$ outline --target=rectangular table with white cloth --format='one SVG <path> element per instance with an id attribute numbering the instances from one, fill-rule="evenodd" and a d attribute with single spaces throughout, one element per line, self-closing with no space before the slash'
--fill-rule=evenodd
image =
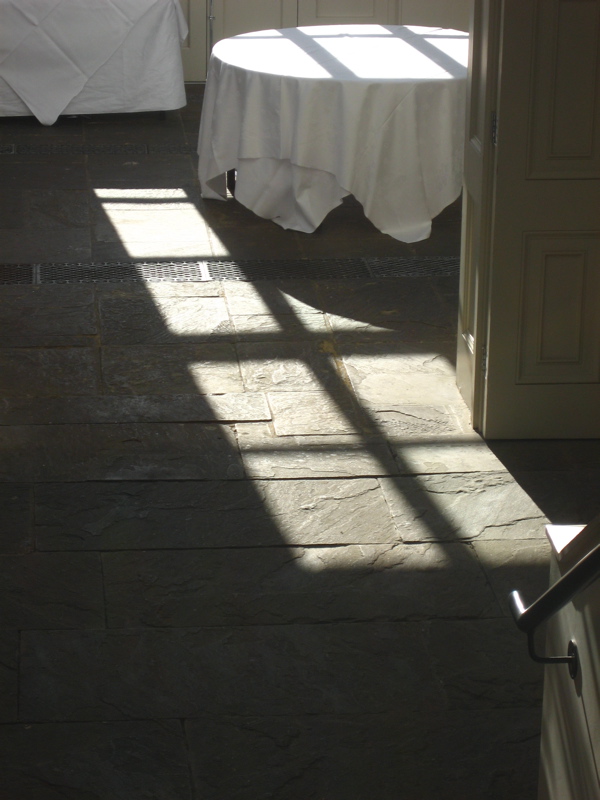
<path id="1" fill-rule="evenodd" d="M 189 32 L 178 0 L 0 0 L 0 116 L 35 115 L 41 123 L 51 126 L 61 114 L 94 114 L 177 109 L 186 104 L 180 45 Z"/>
<path id="2" fill-rule="evenodd" d="M 236 169 L 235 198 L 260 216 L 287 228 L 311 233 L 348 193 L 361 202 L 366 215 L 379 230 L 407 243 L 422 240 L 430 236 L 432 219 L 459 196 L 462 186 L 468 46 L 468 34 L 461 31 L 410 26 L 336 25 L 261 31 L 232 37 L 216 43 L 211 56 L 198 142 L 200 183 L 204 199 L 226 199 L 226 173 Z"/>

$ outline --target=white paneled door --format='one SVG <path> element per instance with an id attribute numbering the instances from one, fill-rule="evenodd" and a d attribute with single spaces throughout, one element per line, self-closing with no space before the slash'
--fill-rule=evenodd
<path id="1" fill-rule="evenodd" d="M 404 25 L 418 25 L 449 28 L 468 31 L 469 21 L 473 0 L 397 0 L 397 23 Z M 483 0 L 477 0 L 477 6 L 482 5 Z"/>
<path id="2" fill-rule="evenodd" d="M 396 19 L 395 0 L 298 0 L 298 25 L 351 24 L 356 23 L 369 24 L 380 23 L 378 24 L 394 23 Z"/>
<path id="3" fill-rule="evenodd" d="M 493 35 L 499 43 L 495 109 L 481 102 L 483 84 L 496 79 L 484 57 L 472 72 L 471 119 L 467 149 L 465 233 L 463 237 L 463 265 L 470 264 L 472 280 L 464 280 L 461 301 L 462 322 L 458 372 L 468 361 L 467 340 L 472 336 L 474 374 L 470 389 L 467 370 L 463 370 L 463 395 L 473 409 L 474 424 L 486 438 L 600 438 L 600 432 L 600 127 L 600 0 L 503 0 L 500 27 Z M 473 135 L 479 124 L 481 157 L 478 163 Z M 485 171 L 481 180 L 477 179 L 477 163 Z"/>
<path id="4" fill-rule="evenodd" d="M 205 80 L 206 76 L 207 54 L 207 0 L 179 0 L 181 6 L 189 28 L 189 34 L 182 47 L 182 55 L 185 80 L 189 82 L 200 82 Z"/>
<path id="5" fill-rule="evenodd" d="M 212 44 L 224 38 L 247 32 L 296 26 L 298 17 L 297 6 L 297 0 L 211 0 L 207 0 L 212 8 Z"/>

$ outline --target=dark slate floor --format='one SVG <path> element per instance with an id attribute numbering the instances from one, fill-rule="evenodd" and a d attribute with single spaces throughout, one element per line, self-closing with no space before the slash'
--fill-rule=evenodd
<path id="1" fill-rule="evenodd" d="M 0 121 L 0 337 L 0 506 L 1 520 L 0 797 L 14 800 L 502 800 L 534 800 L 536 792 L 542 673 L 527 657 L 525 642 L 507 615 L 506 595 L 517 586 L 532 600 L 548 582 L 544 522 L 585 523 L 600 510 L 598 442 L 483 442 L 471 429 L 453 377 L 457 276 L 285 280 L 292 259 L 457 256 L 460 236 L 458 203 L 436 220 L 431 240 L 408 247 L 376 232 L 353 201 L 344 204 L 311 236 L 283 231 L 232 202 L 206 204 L 199 198 L 193 155 L 200 108 L 201 87 L 190 87 L 190 104 L 180 113 L 65 120 L 46 130 L 27 118 Z M 134 261 L 218 258 L 279 260 L 280 276 L 267 281 L 139 281 Z M 52 267 L 41 273 L 36 263 L 120 261 L 122 282 L 50 283 Z M 25 263 L 33 279 L 18 286 L 4 264 Z"/>

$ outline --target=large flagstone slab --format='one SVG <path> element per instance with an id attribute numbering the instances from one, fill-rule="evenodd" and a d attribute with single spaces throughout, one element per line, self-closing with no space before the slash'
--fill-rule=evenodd
<path id="1" fill-rule="evenodd" d="M 512 618 L 508 603 L 509 594 L 515 589 L 519 590 L 526 604 L 531 604 L 549 588 L 550 543 L 545 539 L 526 540 L 520 541 L 516 547 L 513 540 L 482 540 L 473 542 L 474 549 L 501 606 L 505 614 Z"/>
<path id="2" fill-rule="evenodd" d="M 71 347 L 69 348 L 0 348 L 0 395 L 5 398 L 29 396 L 44 397 L 54 397 L 66 394 L 78 396 L 95 394 L 98 390 L 98 353 L 91 348 Z"/>
<path id="3" fill-rule="evenodd" d="M 192 800 L 186 742 L 179 720 L 143 720 L 106 723 L 75 723 L 21 724 L 0 727 L 0 744 L 5 762 L 3 769 L 3 789 L 7 797 L 35 799 L 74 798 L 110 798 L 114 800 L 145 800 L 151 796 L 154 800 Z"/>
<path id="4" fill-rule="evenodd" d="M 378 437 L 340 434 L 332 435 L 296 436 L 276 437 L 265 423 L 239 423 L 236 427 L 242 459 L 248 476 L 254 478 L 298 478 L 375 476 L 398 474 L 398 469 L 385 442 Z"/>
<path id="5" fill-rule="evenodd" d="M 421 800 L 427 798 L 458 800 L 481 798 L 528 800 L 536 795 L 538 774 L 540 713 L 533 709 L 487 709 L 483 711 L 424 712 L 410 713 L 391 709 L 385 714 L 338 715 L 325 714 L 282 716 L 206 716 L 186 722 L 193 773 L 203 798 L 207 800 L 223 800 L 233 797 L 243 800 L 271 797 L 283 800 L 323 796 L 330 800 L 363 800 L 370 797 L 379 800 Z"/>
<path id="6" fill-rule="evenodd" d="M 331 393 L 322 390 L 310 392 L 268 392 L 267 397 L 273 417 L 274 432 L 279 436 L 299 436 L 317 434 L 327 435 L 360 433 L 364 431 L 373 432 L 368 426 L 368 418 L 362 414 L 350 393 L 343 394 L 339 392 Z"/>
<path id="7" fill-rule="evenodd" d="M 140 394 L 144 395 L 159 394 L 191 394 L 242 393 L 244 388 L 235 352 L 232 345 L 225 343 L 202 343 L 204 344 L 138 346 L 107 346 L 102 348 L 102 376 L 108 392 L 115 394 Z"/>
<path id="8" fill-rule="evenodd" d="M 424 441 L 436 442 L 441 437 L 460 437 L 472 433 L 469 416 L 464 406 L 455 405 L 393 404 L 388 408 L 385 404 L 380 407 L 364 404 L 362 408 L 365 414 L 371 419 L 373 428 L 379 430 L 383 436 L 391 442 Z"/>
<path id="9" fill-rule="evenodd" d="M 28 553 L 20 556 L 0 556 L 0 577 L 2 588 L 0 595 L 0 627 L 7 629 L 28 629 L 93 628 L 104 627 L 105 622 L 101 562 L 96 553 Z"/>
<path id="10" fill-rule="evenodd" d="M 231 316 L 238 341 L 268 342 L 307 340 L 320 340 L 331 335 L 325 315 L 311 310 L 302 309 L 292 314 L 244 313 Z"/>
<path id="11" fill-rule="evenodd" d="M 426 624 L 433 668 L 446 692 L 452 709 L 473 709 L 529 707 L 535 709 L 541 707 L 544 666 L 533 661 L 528 654 L 527 637 L 517 629 L 512 619 L 505 618 L 496 620 L 462 620 L 452 621 L 432 620 Z"/>
<path id="12" fill-rule="evenodd" d="M 235 316 L 258 315 L 267 315 L 277 320 L 292 315 L 321 315 L 316 287 L 312 281 L 285 280 L 273 281 L 260 280 L 251 282 L 241 281 L 223 281 L 223 289 L 230 313 Z M 282 271 L 286 270 L 283 265 Z"/>
<path id="13" fill-rule="evenodd" d="M 32 500 L 32 490 L 28 485 L 10 484 L 0 484 L 0 507 L 1 511 L 0 538 L 0 554 L 14 554 L 28 552 L 32 546 L 33 537 L 31 508 Z"/>
<path id="14" fill-rule="evenodd" d="M 479 435 L 473 431 L 465 434 L 409 438 L 404 437 L 398 438 L 393 435 L 388 436 L 388 442 L 398 465 L 398 471 L 402 474 L 463 473 L 498 472 L 505 471 L 505 467 L 498 459 Z"/>
<path id="15" fill-rule="evenodd" d="M 228 422 L 269 420 L 271 415 L 265 396 L 259 393 L 236 393 L 200 395 L 196 394 L 171 394 L 130 396 L 126 395 L 79 397 L 8 398 L 0 399 L 0 425 L 104 423 L 146 422 Z"/>
<path id="16" fill-rule="evenodd" d="M 443 708 L 444 697 L 430 670 L 419 623 L 372 621 L 313 625 L 281 625 L 148 630 L 23 632 L 21 660 L 21 712 L 25 720 L 76 721 L 163 718 L 189 718 L 204 714 L 250 714 L 383 713 L 394 707 L 407 713 Z"/>
<path id="17" fill-rule="evenodd" d="M 80 285 L 18 286 L 0 286 L 0 337 L 3 347 L 44 347 L 67 346 L 91 346 L 98 331 L 95 313 L 93 287 Z"/>
<path id="18" fill-rule="evenodd" d="M 140 423 L 135 424 L 62 425 L 56 426 L 14 426 L 0 428 L 0 481 L 42 481 L 192 479 L 239 479 L 244 475 L 232 430 L 227 425 L 178 423 Z"/>
<path id="19" fill-rule="evenodd" d="M 18 630 L 11 631 L 0 631 L 0 723 L 16 722 L 18 716 L 18 687 L 19 643 L 20 635 Z M 3 726 L 0 724 L 0 732 Z"/>
<path id="20" fill-rule="evenodd" d="M 217 296 L 197 296 L 143 295 L 137 294 L 100 294 L 100 313 L 103 344 L 150 344 L 196 342 L 204 342 L 217 339 L 231 339 L 233 331 L 224 299 Z"/>
<path id="21" fill-rule="evenodd" d="M 483 572 L 467 545 L 353 545 L 342 547 L 296 547 L 106 553 L 103 557 L 108 627 L 191 627 L 201 625 L 246 625 L 359 620 L 496 616 L 501 613 Z"/>
<path id="22" fill-rule="evenodd" d="M 482 473 L 423 475 L 413 477 L 381 478 L 381 484 L 400 535 L 406 542 L 438 541 L 507 540 L 543 539 L 546 520 L 542 512 L 507 472 L 497 473 Z"/>
<path id="23" fill-rule="evenodd" d="M 54 483 L 37 485 L 35 491 L 35 521 L 36 547 L 41 550 L 135 550 L 215 547 L 219 548 L 294 545 L 331 545 L 391 543 L 397 541 L 397 532 L 378 482 L 371 478 L 348 480 L 224 481 L 182 481 Z"/>
<path id="24" fill-rule="evenodd" d="M 343 378 L 334 359 L 329 352 L 330 348 L 317 342 L 300 341 L 286 342 L 240 342 L 236 346 L 245 387 L 248 391 L 314 391 L 322 389 L 339 389 L 344 386 Z"/>

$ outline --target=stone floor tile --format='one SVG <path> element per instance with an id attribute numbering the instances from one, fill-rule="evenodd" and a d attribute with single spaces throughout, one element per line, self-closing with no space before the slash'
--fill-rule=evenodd
<path id="1" fill-rule="evenodd" d="M 407 342 L 451 342 L 456 338 L 455 323 L 446 323 L 441 319 L 434 323 L 425 322 L 410 319 L 406 320 L 392 317 L 380 320 L 379 324 L 350 316 L 338 315 L 328 312 L 327 317 L 328 322 L 332 328 L 335 340 L 342 346 L 347 347 L 356 342 L 380 341 L 385 342 L 396 342 L 399 338 Z"/>
<path id="2" fill-rule="evenodd" d="M 282 545 L 281 533 L 265 506 L 265 492 L 251 481 L 152 481 L 136 482 L 96 482 L 37 485 L 35 515 L 37 547 L 41 550 L 133 550 Z M 364 490 L 351 505 L 352 510 L 359 505 L 361 497 L 370 493 Z M 378 496 L 367 506 L 372 510 L 383 497 Z M 332 501 L 326 508 L 336 508 L 340 504 Z M 329 492 L 337 499 L 334 486 Z"/>
<path id="3" fill-rule="evenodd" d="M 0 348 L 0 394 L 5 398 L 15 398 L 27 396 L 44 397 L 55 397 L 66 394 L 77 396 L 96 394 L 98 389 L 98 355 L 92 348 L 75 347 L 69 348 L 21 348 Z"/>
<path id="4" fill-rule="evenodd" d="M 262 280 L 249 282 L 241 281 L 227 281 L 223 283 L 223 287 L 229 310 L 232 315 L 239 316 L 271 316 L 276 322 L 289 316 L 308 315 L 314 314 L 322 317 L 319 307 L 319 301 L 316 287 L 312 281 L 284 280 L 276 280 L 272 281 Z"/>
<path id="5" fill-rule="evenodd" d="M 325 545 L 394 543 L 397 539 L 397 534 L 378 482 L 370 478 L 356 478 L 351 480 L 225 481 L 183 481 L 54 483 L 37 485 L 35 491 L 36 548 L 42 550 L 136 550 L 217 547 L 248 547 L 292 545 Z"/>
<path id="6" fill-rule="evenodd" d="M 240 342 L 236 346 L 245 387 L 248 391 L 313 391 L 321 389 L 338 389 L 345 388 L 342 376 L 335 361 L 330 354 L 329 349 L 321 343 L 297 341 L 293 342 Z"/>
<path id="7" fill-rule="evenodd" d="M 300 436 L 276 437 L 265 423 L 239 423 L 236 428 L 243 463 L 249 477 L 269 479 L 347 477 L 393 475 L 399 472 L 386 444 L 376 437 L 340 434 L 325 436 Z"/>
<path id="8" fill-rule="evenodd" d="M 206 716 L 185 722 L 197 792 L 207 800 L 252 800 L 269 797 L 285 800 L 324 796 L 330 800 L 400 800 L 425 800 L 442 797 L 446 800 L 473 800 L 486 797 L 492 800 L 532 800 L 536 793 L 538 762 L 540 716 L 531 709 L 495 709 L 482 712 L 423 713 L 409 714 L 392 710 L 385 714 L 280 716 Z"/>
<path id="9" fill-rule="evenodd" d="M 443 298 L 454 310 L 458 311 L 459 293 L 460 278 L 458 274 L 445 276 L 433 276 L 428 278 L 428 282 L 435 293 Z"/>
<path id="10" fill-rule="evenodd" d="M 33 227 L 37 230 L 56 230 L 63 231 L 70 228 L 89 229 L 90 223 L 90 217 L 87 191 L 46 188 L 37 188 L 26 193 L 26 199 L 27 211 L 26 224 Z"/>
<path id="11" fill-rule="evenodd" d="M 189 185 L 184 188 L 172 187 L 167 188 L 120 186 L 91 190 L 89 198 L 93 222 L 98 233 L 102 230 L 110 241 L 116 240 L 111 236 L 110 221 L 114 215 L 116 219 L 122 218 L 125 224 L 130 220 L 138 220 L 142 223 L 160 213 L 170 211 L 187 212 L 201 202 L 199 187 Z M 165 217 L 165 222 L 175 222 L 179 215 Z M 146 210 L 150 212 L 147 216 L 139 213 Z M 156 238 L 155 230 L 152 239 Z M 98 234 L 98 240 L 103 238 Z"/>
<path id="12" fill-rule="evenodd" d="M 402 539 L 409 542 L 430 541 L 505 540 L 544 539 L 545 518 L 540 510 L 507 473 L 489 473 L 423 475 L 413 477 L 381 478 L 380 482 Z"/>
<path id="13" fill-rule="evenodd" d="M 15 263 L 46 263 L 51 262 L 66 263 L 84 261 L 91 259 L 92 249 L 89 229 L 75 228 L 42 230 L 32 226 L 3 230 L 0 254 L 0 263 L 8 264 Z"/>
<path id="14" fill-rule="evenodd" d="M 0 731 L 2 723 L 15 722 L 18 717 L 18 677 L 19 655 L 19 631 L 0 631 Z"/>
<path id="15" fill-rule="evenodd" d="M 501 606 L 505 614 L 512 617 L 508 604 L 508 597 L 511 591 L 518 589 L 527 605 L 531 604 L 549 588 L 550 544 L 544 539 L 517 542 L 496 540 L 492 541 L 474 541 L 473 547 Z"/>
<path id="16" fill-rule="evenodd" d="M 259 548 L 107 553 L 103 556 L 108 626 L 114 628 L 156 627 L 171 628 L 216 625 L 246 625 L 423 618 L 498 616 L 500 612 L 483 572 L 465 545 L 348 545 L 344 547 L 278 548 Z"/>
<path id="17" fill-rule="evenodd" d="M 62 425 L 58 426 L 17 426 L 0 428 L 0 481 L 149 480 L 238 479 L 243 476 L 243 469 L 231 431 L 226 425 L 169 423 L 140 423 L 135 424 Z"/>
<path id="18" fill-rule="evenodd" d="M 93 229 L 93 235 L 96 242 L 121 242 L 131 258 L 144 258 L 148 257 L 165 259 L 188 256 L 192 258 L 210 257 L 212 253 L 207 225 L 191 203 L 179 210 L 158 210 L 154 207 L 141 207 L 137 210 L 124 210 L 106 207 L 105 212 L 108 219 L 96 223 Z"/>
<path id="19" fill-rule="evenodd" d="M 228 259 L 295 259 L 303 256 L 299 244 L 299 233 L 291 230 L 284 230 L 275 223 L 269 220 L 262 219 L 233 199 L 229 199 L 225 202 L 217 200 L 207 200 L 200 206 L 202 215 L 207 225 L 214 257 Z"/>
<path id="20" fill-rule="evenodd" d="M 538 472 L 547 471 L 557 471 L 579 469 L 600 469 L 600 439 L 589 439 L 587 440 L 489 440 L 488 446 L 506 466 L 510 471 L 522 473 L 530 471 Z"/>
<path id="21" fill-rule="evenodd" d="M 587 524 L 600 513 L 600 468 L 592 469 L 579 468 L 574 469 L 527 471 L 510 470 L 513 477 L 541 509 L 552 524 Z"/>
<path id="22" fill-rule="evenodd" d="M 155 305 L 165 298 L 209 298 L 224 297 L 223 282 L 210 280 L 204 281 L 157 281 L 146 281 L 142 284 L 131 283 L 126 285 L 110 283 L 104 284 L 96 284 L 95 289 L 97 295 L 104 299 L 141 302 L 150 301 Z M 135 264 L 131 267 L 135 269 Z"/>
<path id="23" fill-rule="evenodd" d="M 32 488 L 26 485 L 13 484 L 7 485 L 0 484 L 0 554 L 15 554 L 27 552 L 31 549 L 33 541 L 32 520 Z"/>
<path id="24" fill-rule="evenodd" d="M 233 332 L 224 301 L 221 297 L 180 297 L 152 295 L 148 292 L 145 297 L 140 294 L 100 295 L 100 309 L 103 343 L 120 345 L 212 342 L 216 344 L 219 339 L 230 339 Z"/>
<path id="25" fill-rule="evenodd" d="M 0 627 L 6 629 L 28 629 L 95 628 L 104 627 L 104 603 L 100 557 L 92 553 L 28 553 L 16 556 L 0 556 L 0 572 L 3 590 L 0 596 Z"/>
<path id="26" fill-rule="evenodd" d="M 389 278 L 385 280 L 360 281 L 329 280 L 318 283 L 321 302 L 320 307 L 331 315 L 385 328 L 390 324 L 415 323 L 436 328 L 444 328 L 452 322 L 446 304 L 432 296 L 431 289 L 428 283 L 415 278 Z"/>
<path id="27" fill-rule="evenodd" d="M 5 760 L 3 771 L 3 789 L 7 797 L 31 800 L 89 800 L 103 798 L 114 800 L 145 800 L 150 797 L 154 800 L 192 800 L 186 745 L 181 724 L 178 720 L 130 721 L 110 723 L 65 723 L 0 725 L 0 744 Z"/>
<path id="28" fill-rule="evenodd" d="M 232 344 L 214 343 L 170 345 L 147 345 L 104 346 L 101 352 L 103 381 L 109 394 L 142 395 L 161 395 L 242 393 L 244 389 L 235 350 Z"/>
<path id="29" fill-rule="evenodd" d="M 499 619 L 446 621 L 436 620 L 428 622 L 430 655 L 433 667 L 448 697 L 451 709 L 471 709 L 527 707 L 537 709 L 541 705 L 543 666 L 533 661 L 528 654 L 526 636 L 518 630 L 513 619 Z"/>
<path id="30" fill-rule="evenodd" d="M 163 118 L 155 111 L 122 114 L 105 114 L 91 115 L 85 124 L 86 141 L 91 144 L 106 144 L 107 140 L 111 143 L 118 144 L 148 143 L 154 141 L 179 142 L 183 140 L 180 114 L 168 110 Z"/>
<path id="31" fill-rule="evenodd" d="M 125 395 L 84 397 L 0 398 L 0 425 L 62 424 L 152 422 L 229 422 L 271 420 L 271 415 L 264 394 L 250 393 L 199 395 L 195 393 L 179 395 L 174 394 L 129 396 Z"/>
<path id="32" fill-rule="evenodd" d="M 24 194 L 24 192 L 9 192 L 0 190 L 0 230 L 4 231 L 11 229 L 22 229 L 26 224 L 27 209 Z"/>
<path id="33" fill-rule="evenodd" d="M 398 465 L 399 474 L 464 473 L 479 473 L 504 471 L 503 465 L 487 447 L 486 443 L 476 432 L 472 432 L 453 436 L 433 437 L 425 439 L 396 438 L 388 434 L 389 443 Z"/>
<path id="34" fill-rule="evenodd" d="M 21 716 L 28 721 L 79 721 L 162 718 L 188 718 L 209 713 L 250 714 L 382 713 L 392 709 L 427 712 L 443 707 L 443 696 L 431 672 L 418 622 L 367 622 L 308 625 L 282 625 L 110 631 L 40 631 L 23 633 L 21 659 Z"/>
<path id="35" fill-rule="evenodd" d="M 51 190 L 85 191 L 87 187 L 87 182 L 85 156 L 80 154 L 60 156 L 35 155 L 29 154 L 25 156 L 11 157 L 9 161 L 3 161 L 2 170 L 3 186 L 6 191 L 29 191 L 33 192 Z M 24 249 L 27 243 L 22 242 Z M 40 139 L 39 144 L 43 143 Z"/>
<path id="36" fill-rule="evenodd" d="M 351 395 L 336 396 L 323 391 L 293 392 L 268 392 L 267 396 L 273 419 L 274 432 L 278 436 L 299 436 L 317 434 L 327 435 L 360 433 L 367 430 L 368 420 L 360 412 Z"/>
<path id="37" fill-rule="evenodd" d="M 460 405 L 462 401 L 456 383 L 454 375 L 420 372 L 404 373 L 386 369 L 385 363 L 382 358 L 381 362 L 376 361 L 359 377 L 354 369 L 350 368 L 349 372 L 358 400 L 375 408 L 387 411 L 411 404 L 450 405 Z"/>
<path id="38" fill-rule="evenodd" d="M 232 320 L 237 336 L 238 341 L 255 342 L 263 341 L 268 342 L 307 340 L 315 340 L 319 341 L 330 335 L 324 314 L 300 311 L 293 314 L 249 314 L 232 316 Z"/>
<path id="39" fill-rule="evenodd" d="M 92 286 L 77 285 L 61 286 L 8 286 L 0 286 L 0 336 L 3 347 L 31 347 L 90 346 L 98 332 L 95 317 Z"/>
<path id="40" fill-rule="evenodd" d="M 412 376 L 423 373 L 455 377 L 455 345 L 446 342 L 430 343 L 406 343 L 399 341 L 393 344 L 382 342 L 353 343 L 351 347 L 341 345 L 340 350 L 344 364 L 356 388 L 368 381 L 373 372 L 389 380 L 400 374 L 408 374 Z"/>
<path id="41" fill-rule="evenodd" d="M 256 481 L 255 486 L 264 498 L 265 507 L 276 525 L 283 541 L 290 545 L 312 545 L 384 544 L 398 542 L 397 533 L 378 481 L 372 478 L 351 477 L 351 479 L 279 480 Z"/>
<path id="42" fill-rule="evenodd" d="M 88 158 L 87 170 L 92 190 L 104 190 L 114 188 L 130 188 L 134 189 L 149 188 L 172 188 L 185 189 L 189 186 L 194 187 L 195 179 L 190 159 L 187 155 L 173 154 L 162 156 L 156 154 L 146 155 L 131 155 L 127 154 L 111 155 L 95 154 L 93 158 Z"/>
<path id="43" fill-rule="evenodd" d="M 385 409 L 363 403 L 362 410 L 370 418 L 372 429 L 377 430 L 386 438 L 392 442 L 402 441 L 406 442 L 423 440 L 431 442 L 436 441 L 441 437 L 459 437 L 465 434 L 472 434 L 470 427 L 470 416 L 464 405 L 424 405 L 420 404 L 400 405 L 395 405 L 393 409 Z"/>

